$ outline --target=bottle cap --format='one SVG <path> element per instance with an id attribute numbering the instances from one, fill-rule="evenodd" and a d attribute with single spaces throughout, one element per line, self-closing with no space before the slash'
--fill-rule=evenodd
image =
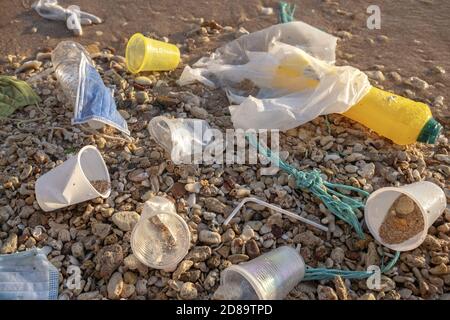
<path id="1" fill-rule="evenodd" d="M 439 136 L 442 129 L 442 125 L 433 118 L 430 118 L 426 123 L 422 129 L 417 139 L 418 142 L 426 143 L 430 144 L 434 144 L 436 140 Z"/>

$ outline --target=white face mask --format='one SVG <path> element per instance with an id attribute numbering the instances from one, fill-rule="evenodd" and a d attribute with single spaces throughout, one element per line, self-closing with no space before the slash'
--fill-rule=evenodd
<path id="1" fill-rule="evenodd" d="M 59 271 L 48 261 L 47 256 L 50 248 L 46 247 L 41 249 L 36 248 L 31 250 L 14 254 L 0 255 L 0 300 L 53 300 L 57 299 L 58 293 Z"/>

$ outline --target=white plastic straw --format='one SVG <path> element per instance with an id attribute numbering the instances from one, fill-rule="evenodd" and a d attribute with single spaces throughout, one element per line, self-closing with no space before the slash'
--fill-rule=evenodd
<path id="1" fill-rule="evenodd" d="M 244 204 L 248 202 L 253 202 L 261 205 L 286 215 L 292 218 L 313 226 L 323 231 L 328 232 L 329 228 L 310 220 L 293 213 L 276 206 L 268 203 L 259 199 L 252 197 L 248 197 L 243 199 L 224 222 L 223 225 L 227 225 L 231 220 L 239 211 Z"/>

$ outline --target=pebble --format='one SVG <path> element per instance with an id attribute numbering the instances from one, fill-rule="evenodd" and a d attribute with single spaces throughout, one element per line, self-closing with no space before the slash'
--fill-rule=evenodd
<path id="1" fill-rule="evenodd" d="M 348 164 L 348 165 L 345 166 L 345 171 L 349 173 L 356 173 L 358 171 L 358 167 L 357 166 Z"/>
<path id="2" fill-rule="evenodd" d="M 149 100 L 149 96 L 148 96 L 147 92 L 143 91 L 138 91 L 135 96 L 137 104 L 143 104 Z"/>
<path id="3" fill-rule="evenodd" d="M 120 297 L 126 299 L 132 296 L 135 292 L 135 286 L 131 284 L 126 284 L 126 282 L 123 286 L 122 292 L 120 293 Z"/>
<path id="4" fill-rule="evenodd" d="M 18 68 L 16 70 L 16 74 L 28 71 L 29 70 L 35 70 L 39 69 L 42 65 L 42 62 L 37 60 L 32 60 L 34 61 L 28 61 L 24 63 Z"/>
<path id="5" fill-rule="evenodd" d="M 254 227 L 253 229 L 252 226 L 248 224 L 246 224 L 243 229 L 242 234 L 241 232 L 240 238 L 245 242 L 255 237 Z"/>
<path id="6" fill-rule="evenodd" d="M 339 264 L 340 264 L 344 261 L 345 255 L 345 251 L 340 247 L 335 247 L 331 252 L 330 256 L 333 261 Z"/>
<path id="7" fill-rule="evenodd" d="M 123 261 L 123 252 L 122 247 L 118 244 L 115 244 L 103 247 L 97 255 L 98 256 L 99 274 L 102 277 L 107 278 L 120 266 Z"/>
<path id="8" fill-rule="evenodd" d="M 249 260 L 249 256 L 244 254 L 235 254 L 228 256 L 228 260 L 233 264 L 240 264 L 238 263 L 244 262 Z"/>
<path id="9" fill-rule="evenodd" d="M 234 233 L 233 229 L 229 228 L 222 234 L 222 242 L 225 243 L 232 241 L 235 237 L 235 231 Z"/>
<path id="10" fill-rule="evenodd" d="M 207 230 L 201 230 L 199 234 L 199 240 L 204 243 L 212 245 L 221 243 L 221 236 L 219 233 Z"/>
<path id="11" fill-rule="evenodd" d="M 110 224 L 100 223 L 94 223 L 92 226 L 92 233 L 97 236 L 101 239 L 103 239 L 110 233 L 111 229 L 112 228 Z"/>
<path id="12" fill-rule="evenodd" d="M 203 108 L 196 106 L 195 106 L 191 108 L 190 112 L 194 118 L 202 119 L 206 119 L 209 113 L 208 112 L 208 111 Z"/>
<path id="13" fill-rule="evenodd" d="M 252 259 L 258 257 L 260 254 L 260 250 L 257 243 L 253 238 L 245 243 L 245 247 L 247 255 Z"/>
<path id="14" fill-rule="evenodd" d="M 117 212 L 112 216 L 112 220 L 117 227 L 123 231 L 131 231 L 135 225 L 139 220 L 140 217 L 138 213 L 133 211 L 119 211 L 121 212 Z"/>
<path id="15" fill-rule="evenodd" d="M 273 15 L 274 11 L 273 8 L 269 7 L 261 7 L 260 10 L 263 15 Z"/>
<path id="16" fill-rule="evenodd" d="M 150 78 L 143 76 L 139 76 L 134 79 L 134 82 L 140 85 L 145 86 L 151 86 L 152 84 L 152 80 Z"/>
<path id="17" fill-rule="evenodd" d="M 359 170 L 357 171 L 358 173 L 361 177 L 369 179 L 373 177 L 375 173 L 375 164 L 371 163 L 367 163 Z"/>
<path id="18" fill-rule="evenodd" d="M 209 258 L 211 257 L 212 251 L 210 247 L 208 246 L 197 246 L 193 248 L 192 248 L 190 252 L 188 254 L 186 258 L 187 259 L 191 260 L 194 262 L 201 262 L 205 261 Z"/>
<path id="19" fill-rule="evenodd" d="M 76 243 L 72 244 L 71 249 L 72 255 L 76 258 L 83 258 L 84 256 L 84 248 L 82 243 L 80 242 L 74 242 Z"/>
<path id="20" fill-rule="evenodd" d="M 121 294 L 124 287 L 124 283 L 123 281 L 122 274 L 119 272 L 115 272 L 111 277 L 108 282 L 107 287 L 108 298 L 113 300 L 117 300 L 119 299 Z"/>
<path id="21" fill-rule="evenodd" d="M 183 283 L 179 294 L 181 299 L 186 300 L 192 300 L 197 298 L 198 294 L 197 290 L 195 286 L 192 282 L 185 282 L 187 283 Z"/>
<path id="22" fill-rule="evenodd" d="M 318 300 L 338 300 L 338 297 L 334 289 L 330 287 L 321 285 L 318 285 L 317 290 Z"/>
<path id="23" fill-rule="evenodd" d="M 420 90 L 426 90 L 429 88 L 429 84 L 425 81 L 417 77 L 410 77 L 409 79 L 408 77 L 407 83 L 409 84 L 413 87 Z"/>
<path id="24" fill-rule="evenodd" d="M 13 253 L 17 250 L 18 242 L 18 238 L 17 234 L 13 233 L 9 235 L 9 237 L 5 240 L 4 240 L 3 244 L 0 250 L 0 253 L 3 254 L 8 254 Z"/>
<path id="25" fill-rule="evenodd" d="M 378 71 L 367 71 L 365 72 L 369 78 L 370 78 L 379 82 L 382 82 L 386 80 L 384 75 L 382 71 L 376 70 Z"/>

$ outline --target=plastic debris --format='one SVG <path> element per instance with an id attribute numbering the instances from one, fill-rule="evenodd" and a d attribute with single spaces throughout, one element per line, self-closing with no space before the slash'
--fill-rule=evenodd
<path id="1" fill-rule="evenodd" d="M 61 21 L 66 21 L 66 25 L 69 30 L 72 30 L 75 35 L 81 36 L 83 32 L 82 29 L 82 25 L 86 25 L 99 24 L 103 22 L 100 18 L 94 15 L 80 10 L 79 6 L 73 5 L 70 6 L 66 9 L 59 5 L 57 0 L 38 0 L 37 2 L 33 3 L 32 7 L 38 14 L 46 19 L 50 20 Z"/>
<path id="2" fill-rule="evenodd" d="M 103 81 L 84 47 L 78 43 L 70 41 L 64 41 L 59 43 L 52 54 L 52 61 L 56 76 L 58 81 L 69 101 L 74 107 L 74 116 L 72 120 L 72 124 L 77 124 L 88 123 L 92 128 L 96 129 L 100 128 L 105 124 L 109 125 L 128 135 L 130 134 L 126 121 L 117 110 L 112 91 L 104 85 Z"/>
<path id="3" fill-rule="evenodd" d="M 53 264 L 48 261 L 47 255 L 50 251 L 51 247 L 45 247 L 41 249 L 35 248 L 28 251 L 12 254 L 0 255 L 0 300 L 56 300 L 58 296 L 59 277 L 59 273 Z"/>
<path id="4" fill-rule="evenodd" d="M 93 146 L 85 146 L 79 151 L 77 155 L 71 157 L 63 163 L 42 176 L 36 181 L 35 192 L 37 201 L 42 210 L 47 211 L 51 211 L 89 200 L 99 197 L 107 198 L 111 192 L 110 183 L 110 177 L 105 163 L 99 151 Z"/>
<path id="5" fill-rule="evenodd" d="M 1 75 L 0 78 L 0 118 L 9 116 L 14 113 L 16 109 L 24 107 L 24 106 L 38 104 L 41 100 L 39 96 L 35 93 L 29 85 L 25 82 L 9 76 L 5 76 Z"/>
<path id="6" fill-rule="evenodd" d="M 293 213 L 261 200 L 253 197 L 249 197 L 243 199 L 239 204 L 226 219 L 223 224 L 227 225 L 231 220 L 239 211 L 245 203 L 249 202 L 253 202 L 266 207 L 273 210 L 289 216 L 289 217 L 310 225 L 315 227 L 323 231 L 328 232 L 328 228 L 313 221 L 305 218 Z"/>

